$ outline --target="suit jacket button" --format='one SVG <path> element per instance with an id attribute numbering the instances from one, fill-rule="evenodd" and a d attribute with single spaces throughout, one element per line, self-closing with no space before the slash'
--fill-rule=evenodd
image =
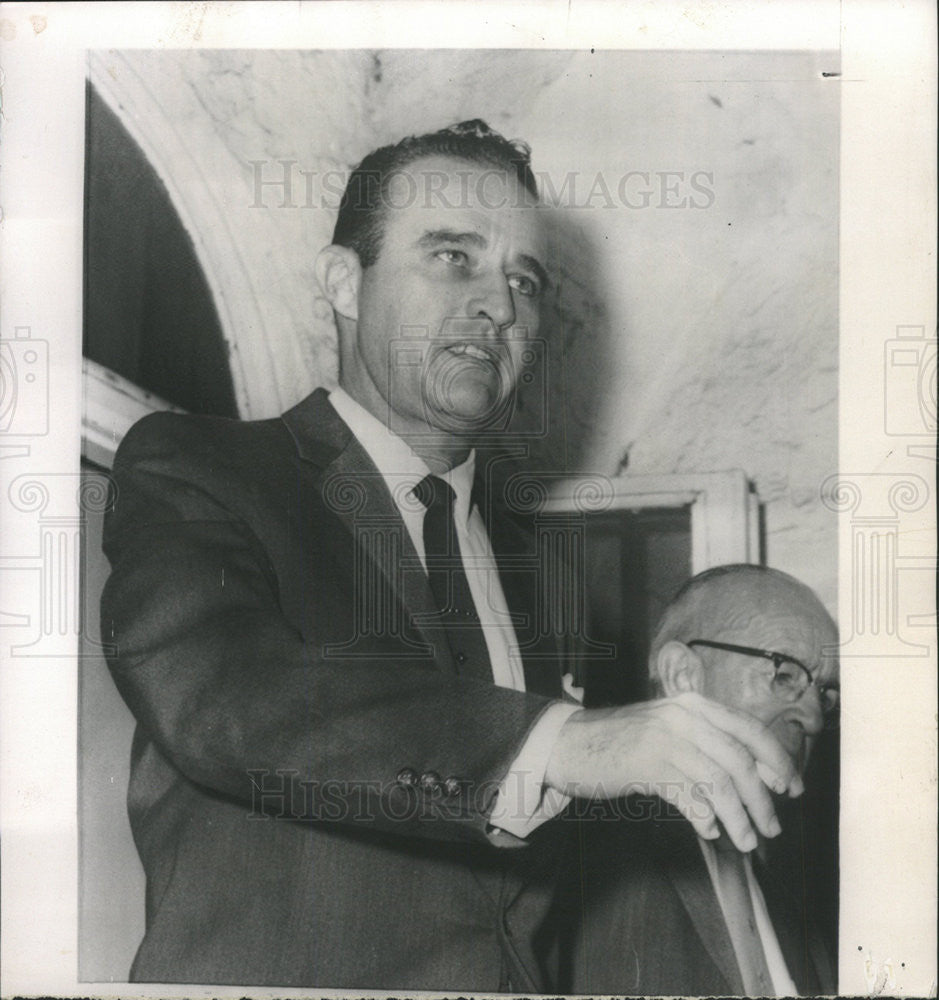
<path id="1" fill-rule="evenodd" d="M 435 794 L 439 792 L 441 787 L 441 778 L 435 771 L 428 771 L 421 775 L 420 782 L 422 790 L 426 793 Z"/>
<path id="2" fill-rule="evenodd" d="M 399 785 L 406 786 L 413 786 L 417 784 L 418 778 L 416 771 L 412 768 L 406 767 L 399 771 L 396 777 L 396 781 Z"/>
<path id="3" fill-rule="evenodd" d="M 458 663 L 458 664 L 462 665 L 466 662 L 467 658 L 466 654 L 462 652 L 457 652 L 455 657 Z"/>
<path id="4" fill-rule="evenodd" d="M 447 796 L 452 797 L 456 796 L 460 793 L 462 786 L 462 780 L 453 776 L 446 777 L 444 784 L 444 788 Z"/>

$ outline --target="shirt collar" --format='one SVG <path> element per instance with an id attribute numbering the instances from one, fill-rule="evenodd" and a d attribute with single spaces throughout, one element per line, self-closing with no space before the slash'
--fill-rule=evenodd
<path id="1" fill-rule="evenodd" d="M 329 399 L 334 408 L 366 451 L 387 484 L 397 505 L 401 507 L 398 486 L 408 480 L 412 487 L 430 473 L 426 463 L 396 434 L 340 387 L 330 391 Z M 454 516 L 465 521 L 469 516 L 475 469 L 475 450 L 471 450 L 467 460 L 439 477 L 450 484 L 456 495 Z"/>

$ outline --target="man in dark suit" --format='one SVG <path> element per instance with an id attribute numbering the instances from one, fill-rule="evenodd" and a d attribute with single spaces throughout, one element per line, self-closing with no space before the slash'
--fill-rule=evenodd
<path id="1" fill-rule="evenodd" d="M 137 720 L 128 811 L 147 877 L 147 929 L 131 973 L 136 980 L 430 990 L 539 990 L 547 983 L 539 946 L 554 885 L 567 796 L 615 796 L 634 786 L 668 795 L 676 774 L 728 776 L 692 819 L 704 835 L 716 836 L 718 816 L 741 843 L 757 829 L 771 835 L 775 812 L 765 784 L 798 795 L 801 782 L 775 737 L 755 721 L 691 695 L 615 712 L 585 712 L 562 698 L 563 655 L 548 614 L 552 601 L 529 535 L 500 507 L 486 469 L 475 469 L 474 443 L 501 428 L 538 327 L 548 257 L 527 146 L 509 143 L 478 120 L 377 150 L 352 172 L 332 240 L 316 260 L 317 278 L 337 317 L 340 384 L 330 395 L 319 389 L 279 419 L 247 423 L 163 414 L 145 419 L 128 433 L 115 462 L 116 497 L 104 537 L 112 572 L 101 603 L 104 633 L 117 645 L 111 673 Z"/>
<path id="2" fill-rule="evenodd" d="M 585 831 L 588 843 L 575 887 L 577 918 L 571 958 L 571 992 L 592 994 L 781 996 L 837 993 L 833 963 L 812 913 L 805 863 L 782 868 L 763 838 L 753 852 L 743 855 L 725 838 L 704 842 L 684 818 L 659 800 L 622 802 Z M 691 579 L 667 608 L 651 646 L 650 671 L 654 689 L 665 697 L 690 689 L 761 719 L 776 735 L 802 770 L 811 745 L 838 706 L 837 630 L 828 614 L 810 589 L 785 574 L 760 566 L 718 566 Z M 800 844 L 802 853 L 815 846 Z"/>

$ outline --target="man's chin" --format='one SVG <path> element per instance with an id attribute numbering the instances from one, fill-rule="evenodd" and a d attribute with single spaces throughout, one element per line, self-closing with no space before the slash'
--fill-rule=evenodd
<path id="1" fill-rule="evenodd" d="M 426 411 L 431 423 L 440 428 L 454 433 L 469 434 L 504 429 L 508 421 L 514 396 L 514 379 L 495 354 L 477 358 L 466 352 L 454 354 L 449 348 L 438 352 L 424 372 L 422 390 Z"/>
<path id="2" fill-rule="evenodd" d="M 437 398 L 424 400 L 430 424 L 442 430 L 461 435 L 471 435 L 500 430 L 504 430 L 511 414 L 512 396 L 495 391 L 491 384 L 476 382 L 453 387 L 444 399 Z"/>

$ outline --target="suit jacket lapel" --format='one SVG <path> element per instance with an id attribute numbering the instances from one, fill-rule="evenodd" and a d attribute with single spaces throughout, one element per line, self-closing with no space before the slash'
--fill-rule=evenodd
<path id="1" fill-rule="evenodd" d="M 326 391 L 319 389 L 285 414 L 283 419 L 294 438 L 300 458 L 320 467 L 315 477 L 325 505 L 357 542 L 357 557 L 363 553 L 411 618 L 411 626 L 419 638 L 432 646 L 437 664 L 449 673 L 457 672 L 449 646 L 413 621 L 413 615 L 433 615 L 436 606 L 417 553 L 384 480 L 365 450 L 329 403 Z M 361 544 L 368 532 L 379 535 L 377 544 Z"/>
<path id="2" fill-rule="evenodd" d="M 413 544 L 381 474 L 352 433 L 333 408 L 324 389 L 318 389 L 281 417 L 294 439 L 300 458 L 318 467 L 318 485 L 326 505 L 353 537 L 366 525 L 373 525 L 397 536 L 397 546 L 368 546 L 368 557 L 410 615 L 424 614 L 431 618 L 435 611 L 434 599 Z M 539 635 L 537 609 L 541 587 L 534 539 L 501 510 L 496 512 L 489 508 L 483 483 L 478 479 L 473 492 L 489 532 L 507 605 L 516 625 L 516 634 L 520 645 L 527 690 L 554 698 L 562 695 L 559 647 L 553 637 Z M 420 638 L 434 647 L 436 661 L 446 672 L 457 673 L 448 644 L 411 621 Z"/>
<path id="3" fill-rule="evenodd" d="M 658 839 L 658 846 L 662 853 L 665 868 L 682 903 L 692 921 L 701 940 L 713 961 L 727 981 L 730 994 L 743 995 L 744 987 L 730 937 L 696 834 L 691 826 L 677 817 L 674 822 L 657 824 L 661 835 Z"/>

